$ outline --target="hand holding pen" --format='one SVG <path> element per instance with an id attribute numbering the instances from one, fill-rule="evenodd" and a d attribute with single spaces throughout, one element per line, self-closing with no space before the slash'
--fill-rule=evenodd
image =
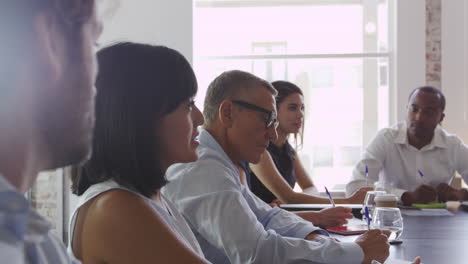
<path id="1" fill-rule="evenodd" d="M 370 224 L 371 220 L 369 211 L 368 206 L 365 206 L 364 217 L 366 218 L 367 222 L 368 230 L 370 230 Z"/>

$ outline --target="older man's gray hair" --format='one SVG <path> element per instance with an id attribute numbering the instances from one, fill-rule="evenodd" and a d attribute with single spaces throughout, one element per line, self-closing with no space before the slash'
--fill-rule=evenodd
<path id="1" fill-rule="evenodd" d="M 248 98 L 248 92 L 257 87 L 264 87 L 274 96 L 278 95 L 276 89 L 267 81 L 247 72 L 236 70 L 224 72 L 213 80 L 210 84 L 208 88 L 204 103 L 204 108 L 203 112 L 205 120 L 205 125 L 209 125 L 215 121 L 218 117 L 218 113 L 221 102 L 225 100 L 244 99 Z"/>

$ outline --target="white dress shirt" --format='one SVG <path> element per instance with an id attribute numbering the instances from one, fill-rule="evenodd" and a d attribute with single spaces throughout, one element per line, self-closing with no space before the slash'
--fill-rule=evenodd
<path id="1" fill-rule="evenodd" d="M 303 240 L 307 235 L 320 229 L 295 215 L 279 208 L 272 208 L 257 197 L 247 188 L 240 183 L 239 171 L 213 137 L 205 129 L 200 129 L 199 144 L 198 150 L 199 160 L 193 163 L 172 165 L 167 172 L 167 178 L 170 183 L 161 190 L 165 196 L 175 204 L 177 208 L 184 216 L 197 237 L 207 259 L 214 263 L 266 263 L 270 264 L 299 263 L 361 263 L 364 257 L 362 249 L 355 243 L 338 242 L 330 239 L 324 239 L 319 242 Z"/>
<path id="2" fill-rule="evenodd" d="M 61 240 L 51 233 L 51 224 L 32 209 L 29 203 L 25 198 L 23 194 L 19 193 L 5 178 L 0 175 L 0 263 L 10 263 L 21 264 L 25 263 L 32 264 L 46 264 L 79 263 L 79 261 L 69 257 Z"/>
<path id="3" fill-rule="evenodd" d="M 346 189 L 347 195 L 351 195 L 355 191 L 361 187 L 366 186 L 365 166 L 368 165 L 368 184 L 371 185 L 378 181 L 381 185 L 385 185 L 386 189 L 401 198 L 402 194 L 407 191 L 413 191 L 419 186 L 423 184 L 429 185 L 435 188 L 440 183 L 450 183 L 454 177 L 456 170 L 468 183 L 468 148 L 458 137 L 447 132 L 439 126 L 436 127 L 431 143 L 425 146 L 419 150 L 408 143 L 407 130 L 406 122 L 402 122 L 390 128 L 382 129 L 370 143 L 365 150 L 362 158 L 353 171 L 352 180 L 347 184 Z M 419 170 L 424 175 L 420 176 Z"/>

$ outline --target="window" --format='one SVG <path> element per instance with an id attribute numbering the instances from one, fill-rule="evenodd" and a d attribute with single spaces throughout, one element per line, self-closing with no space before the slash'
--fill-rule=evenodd
<path id="1" fill-rule="evenodd" d="M 223 71 L 237 69 L 251 72 L 269 81 L 286 79 L 296 84 L 304 91 L 306 110 L 304 144 L 299 153 L 308 172 L 320 190 L 325 186 L 340 190 L 349 179 L 353 168 L 360 158 L 362 148 L 374 136 L 378 129 L 389 125 L 390 80 L 389 71 L 391 65 L 389 40 L 390 10 L 388 1 L 354 0 L 291 0 L 287 1 L 275 0 L 196 0 L 195 0 L 193 37 L 194 41 L 194 66 L 199 82 L 200 89 L 197 100 L 199 104 L 203 101 L 206 88 L 213 79 Z"/>

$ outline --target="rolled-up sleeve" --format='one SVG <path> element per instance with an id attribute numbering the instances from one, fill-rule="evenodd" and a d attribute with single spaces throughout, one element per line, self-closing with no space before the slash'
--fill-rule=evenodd
<path id="1" fill-rule="evenodd" d="M 242 187 L 243 196 L 250 208 L 264 228 L 265 229 L 272 229 L 282 236 L 298 238 L 304 238 L 311 233 L 315 231 L 321 231 L 321 229 L 317 227 L 294 214 L 277 207 L 273 208 L 256 196 L 246 187 Z"/>

